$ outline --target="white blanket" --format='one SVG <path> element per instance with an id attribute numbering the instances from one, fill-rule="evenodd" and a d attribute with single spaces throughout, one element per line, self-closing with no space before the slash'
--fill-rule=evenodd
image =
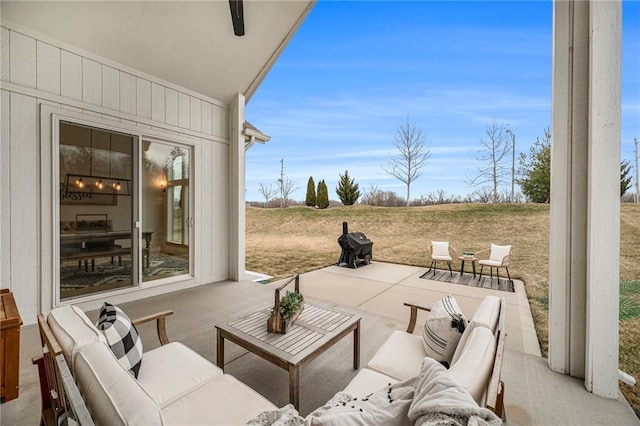
<path id="1" fill-rule="evenodd" d="M 299 426 L 304 425 L 305 421 L 302 417 L 300 417 L 298 412 L 292 404 L 289 404 L 278 410 L 266 411 L 262 412 L 255 418 L 249 421 L 246 425 L 261 426 Z"/>
<path id="2" fill-rule="evenodd" d="M 501 425 L 501 420 L 494 413 L 487 409 L 479 406 L 465 388 L 452 380 L 447 371 L 442 365 L 430 358 L 424 358 L 421 371 L 416 381 L 414 398 L 409 409 L 408 416 L 415 426 L 458 425 L 481 426 L 488 425 L 493 426 Z"/>
<path id="3" fill-rule="evenodd" d="M 316 409 L 305 418 L 301 418 L 291 404 L 281 409 L 262 413 L 248 424 L 264 426 L 344 426 L 348 425 L 371 426 L 404 426 L 408 425 L 419 426 L 501 426 L 501 421 L 493 412 L 478 405 L 464 387 L 452 381 L 444 366 L 430 358 L 425 358 L 419 375 L 386 387 L 364 398 L 359 399 L 339 391 L 325 406 Z"/>

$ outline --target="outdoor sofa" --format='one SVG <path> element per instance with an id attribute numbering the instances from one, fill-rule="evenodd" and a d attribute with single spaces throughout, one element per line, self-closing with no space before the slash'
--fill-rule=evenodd
<path id="1" fill-rule="evenodd" d="M 504 395 L 504 384 L 501 379 L 501 373 L 505 339 L 505 314 L 506 300 L 489 294 L 480 304 L 469 321 L 457 344 L 449 349 L 454 349 L 451 365 L 447 371 L 450 378 L 468 391 L 478 405 L 489 409 L 500 418 L 504 417 L 503 399 Z M 418 310 L 430 311 L 431 308 L 409 303 L 405 303 L 411 310 L 410 319 L 407 331 L 394 331 L 378 350 L 366 367 L 356 375 L 343 392 L 362 398 L 389 384 L 393 384 L 416 376 L 420 373 L 424 358 L 428 356 L 424 347 L 424 335 L 412 334 L 415 328 Z"/>
<path id="2" fill-rule="evenodd" d="M 39 357 L 33 361 L 42 366 L 41 383 L 43 406 L 43 424 L 57 423 L 57 417 L 73 403 L 81 409 L 84 402 L 90 414 L 90 418 L 79 419 L 80 424 L 116 425 L 191 424 L 243 424 L 263 411 L 278 409 L 271 402 L 229 374 L 223 374 L 222 370 L 181 343 L 175 342 L 170 343 L 165 330 L 165 318 L 173 312 L 168 311 L 133 321 L 134 325 L 156 320 L 161 346 L 144 353 L 137 379 L 120 364 L 107 344 L 103 333 L 95 327 L 80 308 L 69 305 L 53 309 L 47 317 L 39 316 L 40 333 L 43 338 L 45 356 Z M 46 358 L 50 359 L 62 356 L 73 377 L 83 401 L 64 401 L 74 397 L 55 383 L 61 370 L 51 368 L 46 372 Z"/>
<path id="3" fill-rule="evenodd" d="M 161 346 L 145 353 L 136 379 L 116 358 L 106 343 L 102 332 L 96 328 L 81 310 L 73 305 L 53 309 L 47 317 L 38 316 L 45 354 L 33 360 L 41 367 L 41 382 L 43 405 L 43 423 L 53 420 L 64 411 L 79 406 L 81 415 L 75 414 L 79 424 L 117 425 L 134 424 L 242 424 L 263 414 L 294 410 L 291 405 L 280 409 L 250 388 L 180 343 L 169 343 L 164 326 L 168 311 L 136 320 L 134 324 L 155 321 Z M 485 407 L 497 415 L 494 420 L 502 418 L 504 385 L 500 378 L 505 334 L 504 329 L 505 299 L 488 295 L 478 307 L 456 345 L 448 375 L 457 387 L 475 399 L 474 406 Z M 405 383 L 420 375 L 427 361 L 422 336 L 414 334 L 418 309 L 430 308 L 405 303 L 412 310 L 407 331 L 394 331 L 364 369 L 360 371 L 337 397 L 351 396 L 353 404 L 360 404 L 389 387 L 389 399 L 393 386 Z M 353 418 L 353 410 L 327 415 L 337 405 L 349 409 L 345 402 L 339 405 L 334 397 L 325 407 L 321 407 L 306 418 L 308 424 L 348 424 Z M 55 382 L 61 379 L 59 368 L 47 374 L 45 364 L 53 358 L 65 368 L 68 364 L 74 379 L 70 381 L 72 393 Z M 395 418 L 393 424 L 410 424 L 405 408 L 401 418 Z M 443 371 L 444 367 L 434 362 Z"/>

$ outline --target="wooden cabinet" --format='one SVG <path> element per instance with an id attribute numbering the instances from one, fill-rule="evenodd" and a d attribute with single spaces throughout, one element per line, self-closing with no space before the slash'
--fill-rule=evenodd
<path id="1" fill-rule="evenodd" d="M 0 290 L 0 385 L 1 389 L 0 398 L 3 402 L 18 398 L 19 382 L 20 332 L 20 328 L 22 321 L 15 303 L 13 295 L 9 290 L 5 289 Z"/>

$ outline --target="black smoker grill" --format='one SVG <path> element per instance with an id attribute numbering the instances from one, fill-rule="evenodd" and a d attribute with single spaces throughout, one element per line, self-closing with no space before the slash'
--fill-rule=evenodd
<path id="1" fill-rule="evenodd" d="M 338 238 L 338 242 L 342 250 L 341 255 L 338 262 L 338 266 L 357 268 L 359 264 L 369 264 L 372 259 L 372 248 L 373 242 L 367 238 L 362 232 L 356 232 L 348 233 L 348 223 L 343 221 L 343 234 Z"/>

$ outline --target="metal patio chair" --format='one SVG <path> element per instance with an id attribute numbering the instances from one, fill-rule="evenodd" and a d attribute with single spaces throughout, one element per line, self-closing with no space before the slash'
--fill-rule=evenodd
<path id="1" fill-rule="evenodd" d="M 446 261 L 451 275 L 452 276 L 452 272 L 451 263 L 457 252 L 456 249 L 450 246 L 448 241 L 431 241 L 431 245 L 429 247 L 429 253 L 431 260 L 431 264 L 429 269 L 427 273 L 432 270 L 435 277 L 435 266 L 437 261 Z"/>
<path id="2" fill-rule="evenodd" d="M 490 272 L 491 280 L 493 277 L 493 269 L 496 268 L 496 275 L 499 282 L 499 268 L 505 268 L 510 284 L 514 284 L 510 276 L 508 268 L 512 254 L 511 249 L 511 245 L 497 245 L 492 243 L 489 258 L 476 261 L 481 267 L 479 279 L 482 279 L 483 267 L 486 266 L 490 267 Z M 476 256 L 480 253 L 479 251 Z"/>

